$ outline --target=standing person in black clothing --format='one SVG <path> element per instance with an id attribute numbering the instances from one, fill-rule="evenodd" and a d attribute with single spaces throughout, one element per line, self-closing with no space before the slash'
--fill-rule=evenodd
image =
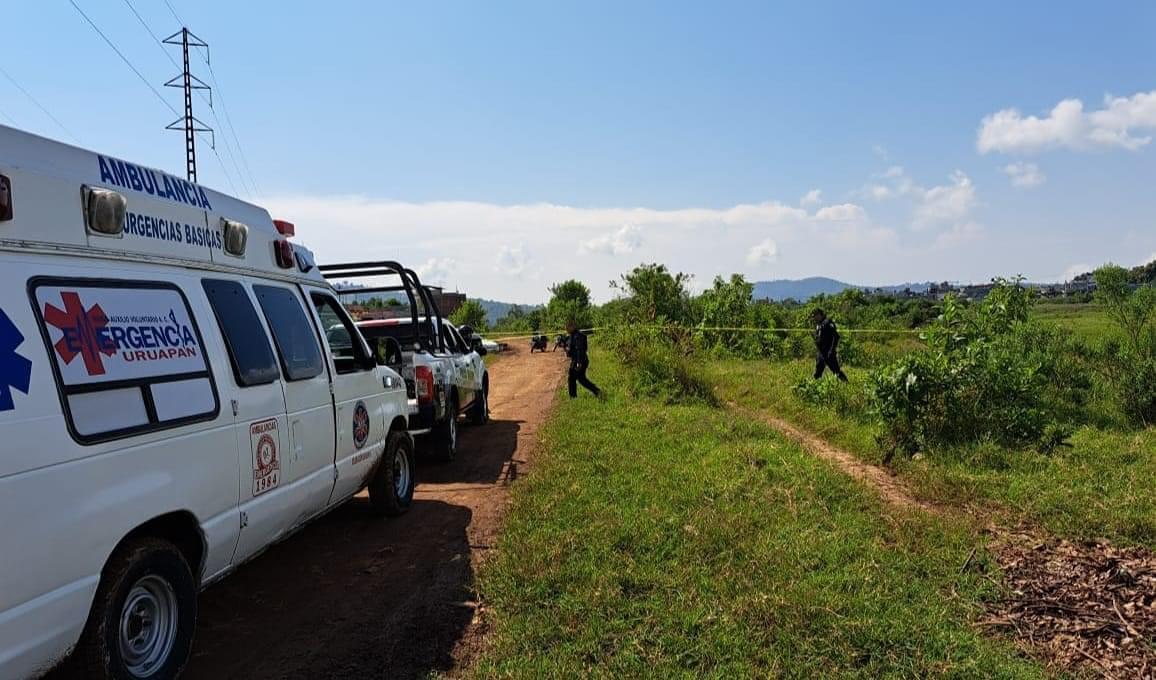
<path id="1" fill-rule="evenodd" d="M 823 309 L 816 309 L 812 314 L 812 319 L 816 326 L 814 333 L 814 339 L 817 351 L 816 364 L 814 379 L 820 379 L 825 369 L 829 367 L 840 381 L 846 382 L 848 378 L 842 370 L 837 357 L 837 348 L 840 337 L 835 323 L 827 317 Z"/>
<path id="2" fill-rule="evenodd" d="M 577 397 L 577 385 L 580 384 L 589 390 L 597 397 L 601 397 L 601 390 L 587 378 L 586 373 L 589 364 L 587 335 L 579 331 L 576 322 L 570 321 L 565 325 L 569 336 L 566 352 L 571 361 L 568 377 L 569 396 L 573 399 Z"/>

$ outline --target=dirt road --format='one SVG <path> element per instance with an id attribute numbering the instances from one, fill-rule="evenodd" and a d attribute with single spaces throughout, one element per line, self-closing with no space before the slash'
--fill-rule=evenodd
<path id="1" fill-rule="evenodd" d="M 492 422 L 480 428 L 462 427 L 459 458 L 451 464 L 419 464 L 419 484 L 412 509 L 402 518 L 382 521 L 369 515 L 365 498 L 354 500 L 269 552 L 202 594 L 197 637 L 185 678 L 221 680 L 228 678 L 365 678 L 426 676 L 430 671 L 451 671 L 476 649 L 478 632 L 470 628 L 475 614 L 473 571 L 494 541 L 508 498 L 508 484 L 521 474 L 532 457 L 539 427 L 552 404 L 564 368 L 559 354 L 532 355 L 522 352 L 499 358 L 490 368 Z"/>

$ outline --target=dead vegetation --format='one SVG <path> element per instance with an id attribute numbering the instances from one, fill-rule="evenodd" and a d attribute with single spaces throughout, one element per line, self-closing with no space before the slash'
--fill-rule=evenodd
<path id="1" fill-rule="evenodd" d="M 1000 530 L 994 534 L 991 549 L 1003 574 L 1004 597 L 989 603 L 988 615 L 979 625 L 1004 631 L 1031 654 L 1056 669 L 1109 678 L 1156 678 L 1156 556 L 1142 548 L 1119 548 L 1102 541 L 1075 542 L 1045 537 L 1027 530 Z"/>

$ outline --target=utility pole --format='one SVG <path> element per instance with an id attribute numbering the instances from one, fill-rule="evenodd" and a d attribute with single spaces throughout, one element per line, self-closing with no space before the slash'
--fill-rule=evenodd
<path id="1" fill-rule="evenodd" d="M 190 72 L 189 47 L 205 48 L 207 58 L 209 45 L 190 32 L 185 26 L 182 29 L 165 39 L 162 43 L 181 46 L 183 57 L 183 73 L 165 83 L 166 87 L 183 87 L 184 101 L 184 115 L 165 127 L 169 130 L 183 130 L 185 134 L 187 180 L 193 183 L 197 182 L 195 137 L 197 132 L 208 132 L 211 136 L 211 146 L 215 149 L 215 136 L 212 129 L 196 118 L 193 113 L 192 100 L 193 90 L 205 90 L 209 92 L 209 101 L 211 106 L 211 88 Z"/>

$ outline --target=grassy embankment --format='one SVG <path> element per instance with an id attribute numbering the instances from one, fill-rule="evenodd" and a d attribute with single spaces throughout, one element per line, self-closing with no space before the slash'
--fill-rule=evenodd
<path id="1" fill-rule="evenodd" d="M 620 676 L 768 677 L 880 676 L 1035 677 L 1043 674 L 1008 644 L 982 635 L 969 624 L 992 585 L 972 570 L 960 572 L 975 544 L 975 530 L 961 521 L 886 508 L 872 492 L 760 424 L 708 406 L 662 406 L 627 398 L 624 370 L 599 351 L 593 377 L 613 394 L 605 404 L 589 398 L 562 402 L 547 427 L 533 473 L 517 486 L 499 552 L 478 576 L 493 622 L 493 644 L 474 669 L 474 675 L 532 677 Z"/>

